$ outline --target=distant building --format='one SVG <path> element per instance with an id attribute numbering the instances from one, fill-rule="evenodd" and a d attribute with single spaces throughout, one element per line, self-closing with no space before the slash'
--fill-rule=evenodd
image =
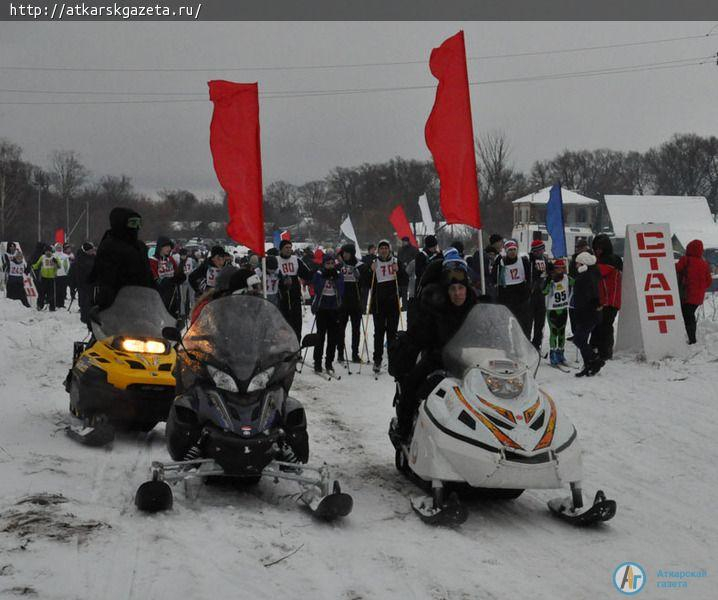
<path id="1" fill-rule="evenodd" d="M 520 252 L 529 253 L 531 242 L 535 239 L 540 239 L 544 241 L 547 253 L 551 255 L 551 241 L 546 228 L 546 210 L 551 187 L 546 187 L 537 192 L 525 196 L 513 201 L 514 224 L 512 233 L 512 237 L 517 240 Z M 598 201 L 569 190 L 562 188 L 562 194 L 566 240 L 566 244 L 569 254 L 573 253 L 575 242 L 578 238 L 584 238 L 591 242 L 597 220 Z"/>

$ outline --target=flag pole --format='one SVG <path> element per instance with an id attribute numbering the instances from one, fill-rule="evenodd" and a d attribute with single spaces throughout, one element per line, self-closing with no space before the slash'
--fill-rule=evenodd
<path id="1" fill-rule="evenodd" d="M 483 233 L 481 227 L 478 230 L 478 241 L 479 247 L 480 267 L 481 289 L 481 295 L 485 297 L 486 293 L 485 273 L 484 256 Z"/>

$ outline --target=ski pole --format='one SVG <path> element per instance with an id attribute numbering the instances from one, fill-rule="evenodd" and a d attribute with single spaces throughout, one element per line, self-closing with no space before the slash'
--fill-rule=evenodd
<path id="1" fill-rule="evenodd" d="M 302 373 L 306 359 L 309 350 L 309 346 L 307 346 L 304 353 L 298 373 Z M 313 333 L 316 325 L 317 315 L 315 314 L 314 318 L 310 332 L 310 336 Z"/>
<path id="2" fill-rule="evenodd" d="M 362 358 L 366 354 L 367 362 L 369 361 L 368 344 L 368 335 L 367 331 L 368 323 L 368 317 L 371 309 L 371 305 L 373 298 L 373 291 L 376 273 L 377 272 L 373 271 L 371 284 L 368 297 L 366 313 L 362 319 L 364 326 L 364 340 L 362 352 Z M 361 364 L 360 367 L 361 370 Z"/>

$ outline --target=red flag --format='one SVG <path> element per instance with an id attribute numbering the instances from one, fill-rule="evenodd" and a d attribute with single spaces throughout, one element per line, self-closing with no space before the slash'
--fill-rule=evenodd
<path id="1" fill-rule="evenodd" d="M 389 219 L 398 235 L 400 239 L 404 237 L 408 237 L 412 245 L 418 248 L 418 244 L 407 219 L 406 215 L 402 206 L 398 205 L 391 213 Z"/>
<path id="2" fill-rule="evenodd" d="M 65 233 L 63 228 L 56 228 L 54 238 L 56 243 L 64 244 L 65 240 Z"/>
<path id="3" fill-rule="evenodd" d="M 280 239 L 283 240 L 291 241 L 291 235 L 289 230 L 284 230 L 280 235 Z"/>
<path id="4" fill-rule="evenodd" d="M 228 195 L 229 222 L 226 233 L 234 240 L 246 246 L 259 255 L 264 256 L 264 228 L 258 93 L 258 83 L 243 84 L 220 80 L 209 81 L 210 100 L 215 104 L 210 129 L 210 144 L 215 172 L 221 185 Z"/>
<path id="5" fill-rule="evenodd" d="M 447 223 L 465 224 L 477 228 L 481 227 L 476 163 L 464 39 L 464 35 L 462 30 L 431 52 L 430 63 L 431 72 L 439 80 L 434 106 L 425 126 L 425 138 L 434 160 L 435 167 L 440 179 L 440 199 L 441 209 Z"/>

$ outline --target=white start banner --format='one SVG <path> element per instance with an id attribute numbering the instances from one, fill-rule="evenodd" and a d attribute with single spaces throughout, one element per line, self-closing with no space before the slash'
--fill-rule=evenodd
<path id="1" fill-rule="evenodd" d="M 619 317 L 616 350 L 632 351 L 644 355 L 647 360 L 658 360 L 662 358 L 681 354 L 687 349 L 685 329 L 681 310 L 677 278 L 673 254 L 670 228 L 668 224 L 654 224 L 647 223 L 626 226 L 624 266 L 622 285 L 622 303 Z"/>

